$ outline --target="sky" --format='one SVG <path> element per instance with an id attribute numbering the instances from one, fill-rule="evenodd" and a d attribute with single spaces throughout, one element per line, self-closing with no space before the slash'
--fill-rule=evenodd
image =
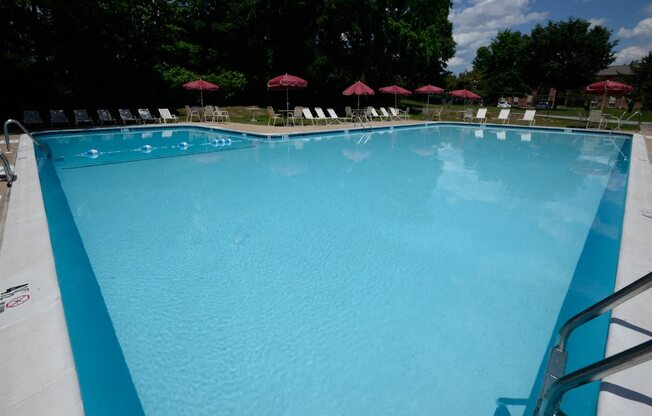
<path id="1" fill-rule="evenodd" d="M 652 0 L 467 0 L 453 0 L 454 5 L 449 17 L 453 24 L 453 36 L 457 44 L 456 54 L 448 63 L 448 70 L 458 73 L 471 68 L 477 48 L 488 45 L 498 32 L 507 29 L 516 30 L 529 34 L 532 28 L 537 24 L 545 25 L 548 20 L 566 20 L 570 17 L 582 18 L 606 27 L 612 31 L 612 38 L 619 41 L 615 48 L 616 56 L 615 64 L 628 64 L 633 60 L 643 57 L 652 49 Z"/>

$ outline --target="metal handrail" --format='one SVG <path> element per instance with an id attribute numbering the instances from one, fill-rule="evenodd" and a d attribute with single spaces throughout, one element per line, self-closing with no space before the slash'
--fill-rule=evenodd
<path id="1" fill-rule="evenodd" d="M 539 410 L 534 412 L 536 416 L 553 416 L 557 411 L 562 397 L 567 391 L 581 386 L 627 369 L 652 359 L 652 340 L 645 342 L 620 353 L 614 355 L 562 377 L 552 384 L 542 399 Z"/>
<path id="2" fill-rule="evenodd" d="M 608 311 L 652 287 L 652 272 L 651 272 L 567 320 L 559 331 L 557 344 L 551 351 L 546 370 L 543 386 L 539 395 L 537 408 L 534 415 L 541 416 L 553 415 L 557 410 L 561 397 L 566 391 L 610 374 L 635 365 L 643 361 L 635 361 L 640 354 L 638 348 L 647 345 L 649 354 L 644 354 L 646 360 L 652 358 L 652 347 L 646 343 L 598 362 L 568 375 L 564 375 L 566 367 L 567 356 L 566 345 L 569 337 L 574 329 Z M 557 399 L 550 404 L 551 394 L 559 395 Z M 544 412 L 544 402 L 548 408 L 552 408 L 552 412 Z M 634 360 L 628 365 L 629 361 L 624 362 L 623 353 L 626 360 Z M 616 356 L 621 358 L 616 360 Z M 603 372 L 607 373 L 600 376 Z"/>
<path id="3" fill-rule="evenodd" d="M 12 171 L 8 160 L 2 151 L 0 151 L 0 162 L 1 162 L 5 172 L 5 176 L 7 181 L 7 186 L 10 187 L 12 186 L 13 182 L 16 178 L 16 174 Z"/>
<path id="4" fill-rule="evenodd" d="M 637 111 L 633 113 L 630 116 L 623 121 L 622 118 L 626 113 L 626 112 L 623 113 L 620 118 L 618 118 L 617 126 L 614 130 L 620 130 L 621 126 L 630 121 L 633 117 L 637 116 L 639 117 L 637 125 L 639 132 L 640 130 L 640 125 L 642 121 L 642 116 L 643 116 L 641 111 Z"/>
<path id="5" fill-rule="evenodd" d="M 18 126 L 23 132 L 25 134 L 39 147 L 46 153 L 48 157 L 52 157 L 50 151 L 44 146 L 35 138 L 31 134 L 20 122 L 14 119 L 8 119 L 4 124 L 4 129 L 5 141 L 7 149 L 7 152 L 10 152 L 9 126 L 9 125 L 14 124 Z"/>

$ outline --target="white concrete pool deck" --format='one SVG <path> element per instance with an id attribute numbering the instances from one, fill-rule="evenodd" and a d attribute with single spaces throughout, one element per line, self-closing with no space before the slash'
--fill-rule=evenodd
<path id="1" fill-rule="evenodd" d="M 0 415 L 79 415 L 84 413 L 62 305 L 32 143 L 28 136 L 21 136 L 16 164 L 18 179 L 11 190 L 0 252 L 0 293 L 12 287 L 29 283 L 29 289 L 4 300 L 10 301 L 22 296 L 23 303 L 15 302 L 0 315 Z M 652 211 L 652 167 L 646 149 L 644 135 L 634 135 L 624 225 L 616 287 L 622 287 L 652 270 L 652 219 L 641 214 Z M 600 393 L 598 416 L 652 415 L 652 361 L 605 379 Z M 652 332 L 652 293 L 646 293 L 615 309 L 612 315 L 606 355 L 611 355 L 649 339 Z M 255 129 L 230 123 L 223 127 L 253 132 L 279 134 L 279 129 L 255 125 Z M 307 127 L 283 130 L 283 133 L 312 130 L 312 125 Z"/>

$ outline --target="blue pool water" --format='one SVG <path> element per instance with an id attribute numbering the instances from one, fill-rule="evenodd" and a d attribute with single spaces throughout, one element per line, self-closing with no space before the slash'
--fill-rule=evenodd
<path id="1" fill-rule="evenodd" d="M 269 141 L 190 128 L 41 136 L 53 150 L 54 162 L 40 160 L 41 178 L 67 318 L 87 412 L 110 414 L 113 402 L 122 401 L 123 411 L 156 415 L 440 415 L 517 415 L 531 413 L 546 352 L 561 321 L 613 291 L 627 178 L 629 143 L 621 136 L 584 135 L 554 131 L 443 126 Z M 603 354 L 606 325 L 602 318 L 571 337 L 571 368 L 594 361 Z M 565 399 L 564 407 L 586 415 L 595 413 L 596 386 L 589 385 Z"/>

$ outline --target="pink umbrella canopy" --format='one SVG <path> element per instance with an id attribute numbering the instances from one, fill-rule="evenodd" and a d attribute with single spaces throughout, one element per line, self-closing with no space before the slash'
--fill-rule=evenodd
<path id="1" fill-rule="evenodd" d="M 397 95 L 401 95 L 405 96 L 413 94 L 412 93 L 412 92 L 408 90 L 396 85 L 391 85 L 393 86 L 388 86 L 379 88 L 379 91 L 383 93 L 392 94 L 395 96 L 395 108 L 397 105 Z"/>
<path id="2" fill-rule="evenodd" d="M 267 82 L 267 86 L 268 90 L 286 90 L 286 110 L 289 111 L 289 95 L 288 91 L 292 89 L 297 89 L 306 88 L 308 84 L 307 81 L 299 77 L 292 75 L 286 74 L 275 77 L 271 79 Z"/>
<path id="3" fill-rule="evenodd" d="M 429 100 L 430 94 L 440 94 L 446 91 L 442 88 L 428 84 L 428 85 L 423 86 L 418 88 L 414 90 L 414 93 L 419 94 L 427 94 L 427 110 L 429 107 Z"/>
<path id="4" fill-rule="evenodd" d="M 481 96 L 470 91 L 465 89 L 462 89 L 458 90 L 454 90 L 448 93 L 452 96 L 458 98 L 471 99 L 481 99 Z"/>
<path id="5" fill-rule="evenodd" d="M 353 84 L 344 90 L 342 94 L 347 96 L 356 95 L 358 96 L 358 109 L 360 106 L 360 95 L 374 95 L 374 90 L 369 87 L 365 84 L 360 81 L 358 81 Z"/>
<path id="6" fill-rule="evenodd" d="M 604 108 L 604 103 L 607 95 L 623 95 L 631 93 L 633 91 L 633 87 L 619 82 L 607 80 L 589 84 L 583 91 L 589 94 L 603 95 L 602 108 Z"/>
<path id="7" fill-rule="evenodd" d="M 615 95 L 620 94 L 622 95 L 630 93 L 633 91 L 633 87 L 619 82 L 607 80 L 590 84 L 583 90 L 587 93 L 592 94 L 611 94 Z"/>
<path id="8" fill-rule="evenodd" d="M 219 90 L 219 86 L 210 82 L 199 79 L 200 80 L 191 81 L 187 83 L 183 84 L 183 88 L 191 90 L 200 90 L 201 105 L 203 108 L 203 90 L 211 91 L 215 91 Z"/>

